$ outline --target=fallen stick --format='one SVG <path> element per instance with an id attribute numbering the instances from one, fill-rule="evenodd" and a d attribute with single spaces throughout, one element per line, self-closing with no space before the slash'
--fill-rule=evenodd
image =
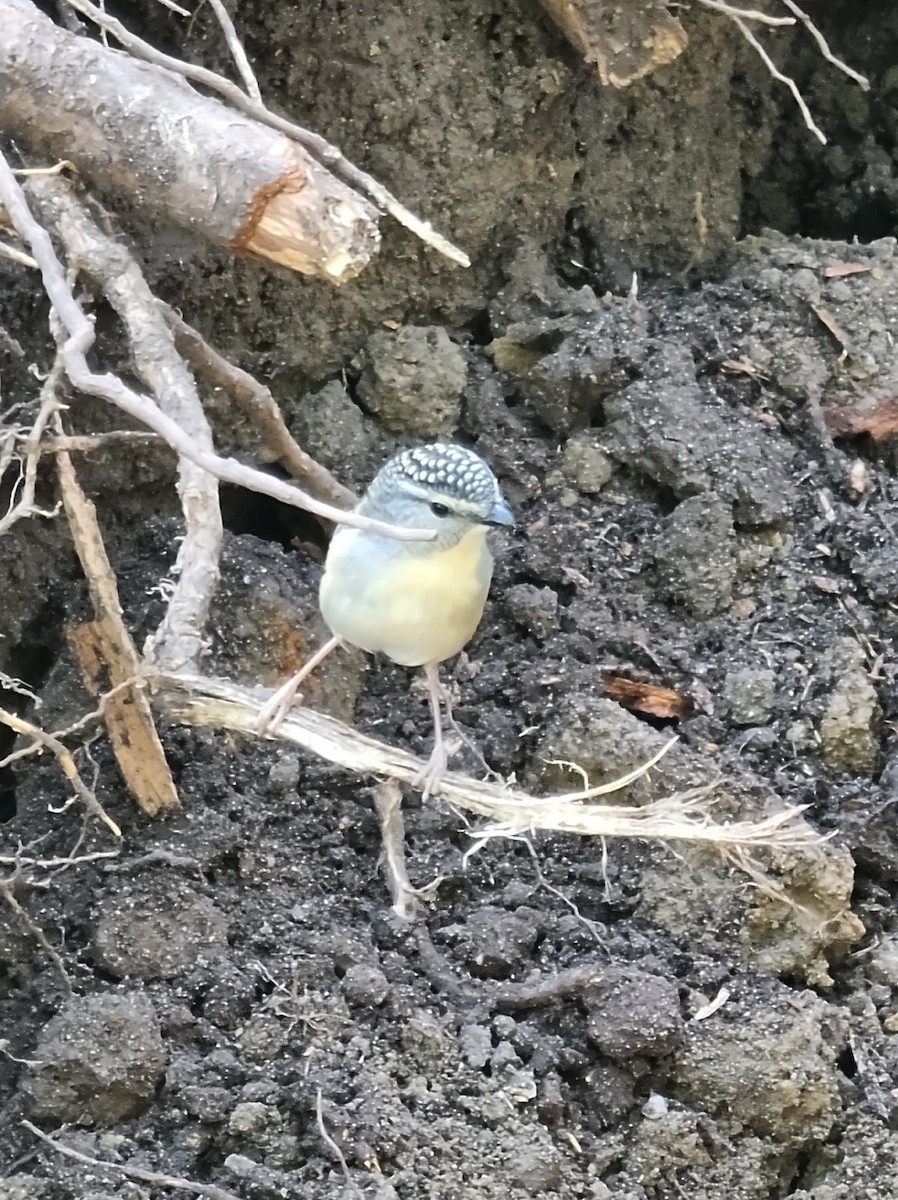
<path id="1" fill-rule="evenodd" d="M 296 271 L 340 283 L 358 276 L 379 247 L 376 209 L 286 135 L 194 90 L 169 71 L 136 61 L 132 55 L 111 50 L 89 38 L 74 36 L 48 19 L 28 0 L 0 0 L 0 128 L 44 155 L 70 159 L 91 183 L 112 196 L 124 196 L 141 209 L 240 253 L 277 263 Z"/>

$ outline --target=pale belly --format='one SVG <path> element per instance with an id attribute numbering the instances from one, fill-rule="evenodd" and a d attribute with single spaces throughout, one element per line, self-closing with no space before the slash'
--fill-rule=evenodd
<path id="1" fill-rule="evenodd" d="M 332 632 L 349 643 L 372 653 L 379 651 L 401 665 L 416 666 L 441 662 L 459 652 L 473 636 L 482 616 L 492 574 L 492 556 L 485 542 L 485 530 L 475 529 L 450 550 L 432 554 L 399 556 L 385 566 L 379 558 L 374 565 L 365 551 L 365 541 L 355 531 L 343 533 L 330 550 L 319 594 L 322 615 Z"/>

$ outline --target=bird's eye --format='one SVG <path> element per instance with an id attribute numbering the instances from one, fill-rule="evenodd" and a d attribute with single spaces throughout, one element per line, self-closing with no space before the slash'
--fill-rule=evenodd
<path id="1" fill-rule="evenodd" d="M 437 502 L 430 503 L 431 512 L 436 516 L 441 517 L 445 517 L 449 515 L 450 510 L 447 505 Z"/>

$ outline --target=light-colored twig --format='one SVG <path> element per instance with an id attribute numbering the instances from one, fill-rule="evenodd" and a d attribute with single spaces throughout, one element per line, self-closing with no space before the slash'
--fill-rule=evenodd
<path id="1" fill-rule="evenodd" d="M 183 1191 L 196 1195 L 208 1197 L 212 1200 L 241 1200 L 235 1194 L 214 1184 L 202 1183 L 183 1178 L 93 1157 L 73 1148 L 43 1132 L 29 1120 L 23 1119 L 21 1125 L 57 1153 L 72 1160 L 103 1171 L 107 1171 L 160 1188 Z"/>
<path id="2" fill-rule="evenodd" d="M 86 355 L 96 339 L 94 327 L 77 303 L 47 232 L 32 215 L 21 189 L 4 156 L 0 155 L 0 199 L 20 235 L 29 245 L 40 266 L 45 289 L 68 334 L 62 349 L 67 376 L 77 390 L 102 398 L 158 434 L 174 450 L 220 480 L 269 496 L 286 504 L 306 510 L 329 521 L 377 531 L 400 540 L 433 540 L 433 531 L 404 529 L 326 504 L 291 484 L 249 467 L 235 459 L 223 457 L 197 446 L 189 435 L 146 396 L 142 396 L 129 388 L 115 375 L 94 373 L 87 364 Z"/>
<path id="3" fill-rule="evenodd" d="M 337 1158 L 341 1166 L 347 1186 L 359 1200 L 364 1200 L 364 1194 L 353 1178 L 344 1154 L 325 1126 L 323 1111 L 323 1102 L 322 1093 L 319 1088 L 316 1098 L 316 1123 L 320 1137 Z"/>
<path id="4" fill-rule="evenodd" d="M 478 814 L 490 823 L 476 833 L 485 836 L 511 836 L 540 829 L 596 837 L 627 838 L 706 845 L 723 852 L 731 848 L 811 848 L 825 841 L 801 820 L 802 807 L 786 807 L 758 821 L 713 822 L 709 814 L 708 787 L 664 798 L 639 807 L 591 803 L 595 795 L 612 793 L 646 772 L 648 763 L 615 781 L 576 793 L 542 797 L 450 772 L 443 777 L 435 793 L 443 802 Z M 293 709 L 282 721 L 273 736 L 299 746 L 348 771 L 412 784 L 422 775 L 423 761 L 308 708 Z M 159 677 L 153 681 L 154 702 L 161 712 L 190 725 L 207 726 L 255 734 L 264 695 L 226 681 L 206 678 Z"/>
<path id="5" fill-rule="evenodd" d="M 162 53 L 131 32 L 116 19 L 88 0 L 65 0 L 71 7 L 87 16 L 134 55 L 217 92 L 241 112 L 277 130 L 301 145 L 323 165 L 366 196 L 421 240 L 458 265 L 468 267 L 471 261 L 466 254 L 405 207 L 385 188 L 372 177 L 348 161 L 339 149 L 321 137 L 272 112 L 262 103 L 245 94 L 237 85 L 217 73 Z"/>
<path id="6" fill-rule="evenodd" d="M 730 18 L 748 43 L 752 46 L 774 79 L 784 84 L 791 92 L 798 106 L 807 127 L 823 145 L 827 145 L 827 138 L 816 124 L 806 103 L 794 79 L 782 73 L 777 67 L 761 43 L 747 24 L 738 16 L 730 14 Z"/>
<path id="7" fill-rule="evenodd" d="M 69 996 L 73 993 L 72 985 L 59 952 L 51 945 L 44 932 L 18 901 L 14 894 L 13 886 L 17 872 L 10 878 L 0 878 L 0 896 L 25 928 L 51 960 L 62 982 L 64 989 Z"/>
<path id="8" fill-rule="evenodd" d="M 732 19 L 750 20 L 770 26 L 793 26 L 795 22 L 794 18 L 774 17 L 766 13 L 756 10 L 739 8 L 731 5 L 722 0 L 696 0 L 700 5 L 707 8 L 721 13 Z"/>
<path id="9" fill-rule="evenodd" d="M 782 0 L 783 4 L 802 22 L 815 41 L 824 59 L 841 71 L 858 84 L 865 91 L 869 90 L 870 84 L 868 79 L 856 71 L 839 58 L 833 54 L 824 36 L 806 12 L 793 0 Z"/>
<path id="10" fill-rule="evenodd" d="M 0 707 L 0 722 L 18 734 L 29 738 L 54 754 L 63 772 L 76 795 L 81 801 L 87 812 L 105 824 L 118 839 L 122 837 L 121 830 L 114 820 L 109 817 L 94 794 L 83 781 L 71 753 L 63 743 L 53 736 L 31 722 Z"/>
<path id="11" fill-rule="evenodd" d="M 301 448 L 290 433 L 270 390 L 241 368 L 233 364 L 207 343 L 200 333 L 186 322 L 167 304 L 158 302 L 163 315 L 174 335 L 177 348 L 195 372 L 226 391 L 244 407 L 272 453 L 276 455 L 280 463 L 311 493 L 341 508 L 351 508 L 357 501 L 355 494 Z"/>
<path id="12" fill-rule="evenodd" d="M 251 98 L 260 103 L 262 99 L 260 88 L 234 24 L 222 0 L 207 0 L 221 28 L 227 44 L 243 83 L 245 91 Z"/>
<path id="13" fill-rule="evenodd" d="M 175 3 L 175 0 L 157 0 L 163 6 L 179 15 L 190 18 L 191 14 L 188 10 Z"/>
<path id="14" fill-rule="evenodd" d="M 33 257 L 18 249 L 3 242 L 0 242 L 0 255 L 19 265 L 25 266 L 36 270 L 39 266 Z"/>
<path id="15" fill-rule="evenodd" d="M 27 187 L 44 220 L 62 241 L 70 270 L 83 272 L 109 301 L 125 328 L 136 373 L 152 392 L 159 410 L 174 421 L 197 448 L 213 453 L 212 434 L 191 373 L 176 350 L 173 337 L 138 264 L 127 248 L 101 230 L 64 178 L 43 178 L 30 181 Z M 182 455 L 178 465 L 178 489 L 185 527 L 172 573 L 174 583 L 162 622 L 147 644 L 148 658 L 168 670 L 194 669 L 205 644 L 204 629 L 219 575 L 219 558 L 223 532 L 216 477 Z"/>
<path id="16" fill-rule="evenodd" d="M 380 822 L 386 880 L 393 903 L 391 908 L 402 919 L 411 920 L 418 916 L 421 908 L 417 891 L 409 879 L 405 857 L 405 836 L 402 812 L 402 794 L 395 779 L 387 779 L 376 786 L 374 793 L 375 808 Z"/>
<path id="17" fill-rule="evenodd" d="M 41 441 L 47 426 L 58 409 L 57 389 L 64 373 L 61 357 L 59 353 L 41 389 L 38 413 L 29 431 L 14 429 L 7 431 L 0 454 L 0 480 L 5 475 L 6 469 L 16 458 L 19 463 L 19 477 L 13 486 L 8 509 L 0 520 L 0 537 L 18 521 L 35 516 L 50 517 L 55 515 L 56 510 L 47 511 L 35 506 L 35 495 L 38 467 L 42 449 Z"/>
<path id="18" fill-rule="evenodd" d="M 93 852 L 82 855 L 72 855 L 65 857 L 38 858 L 24 854 L 10 855 L 0 854 L 0 864 L 10 866 L 43 870 L 56 870 L 112 858 L 117 858 L 121 855 L 119 850 Z"/>

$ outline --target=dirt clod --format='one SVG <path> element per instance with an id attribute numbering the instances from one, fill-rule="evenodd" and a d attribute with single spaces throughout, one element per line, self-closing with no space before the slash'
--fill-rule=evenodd
<path id="1" fill-rule="evenodd" d="M 404 326 L 398 332 L 376 331 L 368 340 L 361 357 L 362 370 L 358 385 L 358 395 L 365 407 L 377 417 L 385 428 L 396 433 L 422 438 L 438 437 L 450 433 L 458 424 L 467 372 L 466 356 L 441 327 Z"/>
<path id="2" fill-rule="evenodd" d="M 92 939 L 92 950 L 98 965 L 116 978 L 169 979 L 193 967 L 205 959 L 214 959 L 226 946 L 227 918 L 211 901 L 187 888 L 175 889 L 162 896 L 136 886 L 117 889 L 105 897 Z"/>
<path id="3" fill-rule="evenodd" d="M 726 609 L 731 603 L 738 570 L 737 547 L 730 505 L 712 493 L 682 501 L 668 519 L 655 544 L 655 558 L 661 590 L 695 617 L 710 617 Z"/>
<path id="4" fill-rule="evenodd" d="M 35 1121 L 81 1124 L 108 1123 L 131 1118 L 146 1109 L 163 1077 L 167 1056 L 155 1011 L 150 1001 L 139 993 L 108 993 L 74 998 L 43 1029 L 35 1051 L 36 1065 L 31 1068 L 23 1083 Z"/>
<path id="5" fill-rule="evenodd" d="M 611 970 L 592 987 L 586 997 L 588 1016 L 587 1034 L 591 1042 L 612 1059 L 625 1060 L 638 1056 L 656 1058 L 670 1054 L 682 1044 L 684 1031 L 677 990 L 669 980 L 637 970 L 625 969 Z"/>

